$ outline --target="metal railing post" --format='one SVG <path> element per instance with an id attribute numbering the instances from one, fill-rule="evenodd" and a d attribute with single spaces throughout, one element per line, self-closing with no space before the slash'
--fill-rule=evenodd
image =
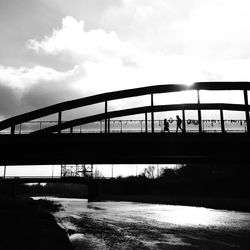
<path id="1" fill-rule="evenodd" d="M 185 117 L 185 111 L 186 110 L 182 109 L 182 113 L 183 125 L 183 131 L 185 134 L 186 130 Z"/>
<path id="2" fill-rule="evenodd" d="M 11 128 L 11 134 L 14 135 L 15 133 L 15 125 L 12 125 Z"/>
<path id="3" fill-rule="evenodd" d="M 58 113 L 58 126 L 59 126 L 61 125 L 62 121 L 62 113 L 60 110 Z M 60 135 L 61 131 L 60 127 L 58 128 L 58 132 Z"/>
<path id="4" fill-rule="evenodd" d="M 4 179 L 6 176 L 6 165 L 4 165 Z"/>
<path id="5" fill-rule="evenodd" d="M 153 134 L 154 132 L 154 113 L 155 112 L 151 111 L 151 128 Z M 151 107 L 153 107 L 154 106 L 153 93 L 151 93 Z"/>
<path id="6" fill-rule="evenodd" d="M 198 110 L 198 118 L 199 132 L 200 134 L 202 131 L 202 120 L 201 116 L 200 101 L 200 96 L 199 89 L 197 89 L 197 96 Z"/>
<path id="7" fill-rule="evenodd" d="M 148 125 L 147 122 L 148 124 L 147 117 L 147 113 L 145 113 L 145 131 L 147 134 L 148 130 Z"/>
<path id="8" fill-rule="evenodd" d="M 106 134 L 108 130 L 107 125 L 107 116 L 106 118 L 107 114 L 107 109 L 108 109 L 107 105 L 107 101 L 105 101 L 105 124 L 103 125 L 105 125 L 104 129 L 105 127 L 105 132 Z"/>
<path id="9" fill-rule="evenodd" d="M 247 133 L 250 133 L 250 128 L 249 115 L 249 111 L 248 98 L 248 94 L 247 90 L 244 90 L 244 101 L 245 107 L 246 121 L 247 129 Z"/>
<path id="10" fill-rule="evenodd" d="M 222 133 L 225 133 L 225 129 L 224 120 L 223 110 L 221 108 L 220 110 L 220 114 L 221 128 Z"/>
<path id="11" fill-rule="evenodd" d="M 60 176 L 63 177 L 62 174 L 62 169 L 63 167 L 61 163 L 60 174 Z"/>

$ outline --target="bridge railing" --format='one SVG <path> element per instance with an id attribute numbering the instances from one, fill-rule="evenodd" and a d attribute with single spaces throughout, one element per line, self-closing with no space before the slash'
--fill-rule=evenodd
<path id="1" fill-rule="evenodd" d="M 152 131 L 152 125 L 151 120 L 147 120 L 147 122 L 144 120 L 119 120 L 115 119 L 109 121 L 109 133 L 146 133 Z M 102 121 L 89 123 L 66 129 L 62 130 L 61 133 L 73 133 L 77 134 L 86 133 L 105 133 L 105 120 Z M 27 134 L 44 129 L 57 124 L 57 121 L 31 121 L 16 126 L 15 134 Z M 225 120 L 223 121 L 225 132 L 231 132 L 229 133 L 238 132 L 236 133 L 243 132 L 241 133 L 247 132 L 247 125 L 246 120 L 237 120 Z M 221 120 L 216 119 L 212 120 L 202 120 L 201 123 L 202 128 L 202 132 L 222 132 L 222 124 Z M 188 119 L 184 121 L 185 127 L 185 132 L 190 133 L 199 133 L 199 121 L 196 119 Z M 164 131 L 164 124 L 163 120 L 154 120 L 154 132 L 159 133 Z M 170 132 L 176 132 L 177 122 L 171 118 L 168 120 L 169 124 L 169 128 Z M 0 132 L 0 134 L 11 134 L 11 129 L 7 129 Z"/>

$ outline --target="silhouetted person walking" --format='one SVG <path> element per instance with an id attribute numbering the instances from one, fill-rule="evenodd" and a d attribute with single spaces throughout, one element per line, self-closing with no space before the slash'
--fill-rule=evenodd
<path id="1" fill-rule="evenodd" d="M 181 126 L 182 122 L 182 121 L 178 115 L 176 116 L 177 120 L 177 124 L 176 131 L 177 133 L 179 128 L 183 133 L 183 130 Z"/>
<path id="2" fill-rule="evenodd" d="M 170 133 L 169 128 L 169 123 L 166 118 L 165 120 L 164 118 L 164 132 L 166 132 Z"/>

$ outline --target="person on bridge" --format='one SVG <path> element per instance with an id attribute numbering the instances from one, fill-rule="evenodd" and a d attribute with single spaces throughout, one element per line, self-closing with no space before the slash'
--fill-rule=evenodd
<path id="1" fill-rule="evenodd" d="M 166 132 L 170 133 L 169 126 L 169 121 L 168 123 L 167 119 L 164 119 L 164 132 Z"/>
<path id="2" fill-rule="evenodd" d="M 182 122 L 182 121 L 178 115 L 176 116 L 177 122 L 177 123 L 176 131 L 177 133 L 179 128 L 183 133 L 183 130 L 181 126 Z"/>

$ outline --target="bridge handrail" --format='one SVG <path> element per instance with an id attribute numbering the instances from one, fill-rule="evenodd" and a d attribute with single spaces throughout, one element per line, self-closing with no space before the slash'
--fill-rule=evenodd
<path id="1" fill-rule="evenodd" d="M 119 132 L 123 133 L 127 131 L 128 132 L 146 132 L 146 123 L 145 119 L 132 119 L 127 120 L 123 119 L 110 119 L 110 132 Z M 70 128 L 62 130 L 61 133 L 98 133 L 96 132 L 104 133 L 104 127 L 103 127 L 105 120 L 99 120 L 94 122 L 81 124 L 81 125 Z M 39 131 L 43 131 L 40 133 L 48 133 L 42 125 L 50 123 L 57 124 L 57 121 L 44 121 L 40 120 L 36 121 L 32 121 L 24 123 L 24 129 L 21 123 L 16 129 L 15 134 L 39 134 L 38 130 Z M 221 120 L 217 118 L 218 119 L 202 119 L 202 127 L 205 132 L 212 131 L 217 131 L 218 133 L 218 128 L 214 129 L 212 124 L 221 124 Z M 237 129 L 227 128 L 226 130 L 227 132 L 232 131 L 237 132 L 246 132 L 246 124 L 247 124 L 245 119 L 224 119 L 224 124 L 233 123 L 237 123 L 245 126 Z M 159 125 L 160 127 L 160 132 L 163 132 L 164 122 L 162 119 L 155 119 L 154 122 L 157 127 L 157 131 L 159 132 Z M 198 125 L 198 118 L 189 118 L 185 120 L 186 126 L 192 125 Z M 30 130 L 29 125 L 39 125 L 40 128 L 37 130 Z M 92 123 L 96 123 L 94 128 L 90 128 L 80 127 L 88 124 L 95 125 Z M 126 128 L 127 124 L 129 127 L 132 123 L 134 125 L 136 122 L 139 127 L 135 128 Z M 168 122 L 176 124 L 176 120 L 170 117 L 169 116 Z M 197 131 L 197 126 L 195 129 L 191 129 L 188 126 L 186 131 L 186 132 Z M 0 135 L 10 134 L 10 131 L 0 131 Z M 212 128 L 204 128 L 205 123 L 210 123 L 212 126 Z M 152 121 L 148 118 L 147 122 L 149 127 Z M 120 125 L 114 129 L 113 124 Z M 64 120 L 63 123 L 68 122 L 67 120 Z M 176 129 L 172 127 L 172 131 Z M 98 125 L 98 127 L 95 126 Z"/>
<path id="2" fill-rule="evenodd" d="M 31 133 L 51 133 L 77 126 L 86 124 L 102 120 L 106 118 L 110 119 L 119 117 L 138 114 L 147 112 L 151 112 L 170 111 L 183 109 L 188 110 L 197 110 L 198 104 L 173 104 L 171 105 L 165 105 L 149 106 L 120 110 L 116 111 L 112 111 L 91 116 L 80 118 L 68 121 L 63 122 L 63 123 L 48 127 L 41 130 L 35 131 Z M 238 110 L 245 111 L 245 105 L 241 104 L 235 104 L 215 103 L 210 104 L 199 104 L 200 108 L 204 110 L 213 110 L 222 108 L 224 110 Z"/>

